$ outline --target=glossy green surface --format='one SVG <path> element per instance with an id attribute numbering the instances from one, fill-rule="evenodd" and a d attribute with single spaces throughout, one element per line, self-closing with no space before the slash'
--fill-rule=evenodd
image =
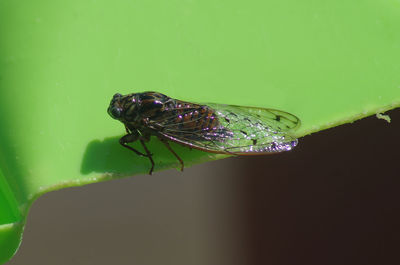
<path id="1" fill-rule="evenodd" d="M 91 1 L 87 0 L 55 1 L 16 1 L 2 0 L 0 4 L 0 123 L 0 222 L 0 262 L 9 259 L 17 246 L 29 206 L 41 193 L 65 187 L 85 184 L 120 176 L 147 173 L 150 164 L 146 158 L 137 157 L 119 146 L 118 139 L 124 132 L 123 126 L 109 117 L 106 109 L 113 94 L 155 90 L 179 99 L 197 102 L 211 102 L 276 108 L 295 114 L 303 121 L 298 137 L 398 106 L 400 102 L 400 2 L 365 0 L 357 1 L 216 1 L 212 0 L 196 1 Z M 178 165 L 172 155 L 157 141 L 152 141 L 148 148 L 155 154 L 156 170 Z M 215 156 L 172 145 L 188 165 L 215 158 Z"/>

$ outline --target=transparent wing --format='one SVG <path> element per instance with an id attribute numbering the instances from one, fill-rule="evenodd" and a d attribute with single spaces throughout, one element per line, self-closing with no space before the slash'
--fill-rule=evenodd
<path id="1" fill-rule="evenodd" d="M 158 133 L 168 139 L 175 142 L 194 148 L 209 152 L 244 155 L 246 154 L 251 155 L 285 151 L 290 150 L 297 145 L 297 139 L 291 135 L 292 131 L 299 127 L 300 121 L 296 116 L 282 111 L 270 109 L 238 106 L 218 104 L 209 104 L 205 105 L 196 105 L 192 108 L 187 108 L 179 110 L 175 109 L 164 114 L 162 118 L 152 124 L 151 127 L 158 128 Z M 205 119 L 216 119 L 219 121 L 214 123 L 215 127 L 209 128 L 200 128 L 197 124 Z M 189 116 L 193 118 L 182 122 L 176 122 L 176 115 Z M 192 115 L 197 111 L 199 115 Z"/>

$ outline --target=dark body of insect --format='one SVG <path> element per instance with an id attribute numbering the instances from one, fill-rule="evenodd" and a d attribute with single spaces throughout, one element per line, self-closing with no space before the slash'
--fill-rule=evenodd
<path id="1" fill-rule="evenodd" d="M 151 163 L 150 175 L 154 170 L 154 162 L 152 156 L 145 143 L 149 141 L 151 136 L 156 136 L 179 161 L 183 170 L 184 162 L 169 145 L 169 141 L 175 142 L 188 147 L 208 152 L 235 155 L 259 155 L 290 150 L 297 145 L 297 140 L 290 133 L 300 125 L 300 120 L 295 116 L 286 112 L 270 109 L 218 104 L 200 104 L 187 102 L 171 98 L 163 94 L 155 92 L 144 92 L 125 95 L 115 94 L 112 99 L 108 108 L 108 112 L 111 117 L 120 121 L 125 125 L 127 134 L 120 139 L 120 144 L 141 156 L 147 157 Z M 145 153 L 138 151 L 127 144 L 139 140 L 144 149 Z"/>

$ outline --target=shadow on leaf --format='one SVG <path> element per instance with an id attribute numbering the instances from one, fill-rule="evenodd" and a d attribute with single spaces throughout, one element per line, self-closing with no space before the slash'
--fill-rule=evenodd
<path id="1" fill-rule="evenodd" d="M 100 173 L 112 173 L 123 176 L 127 175 L 142 174 L 146 174 L 150 171 L 151 164 L 148 158 L 139 156 L 133 152 L 123 147 L 119 143 L 120 137 L 105 138 L 103 141 L 98 140 L 94 140 L 89 143 L 85 152 L 81 167 L 81 174 L 89 174 L 93 172 Z M 151 141 L 145 144 L 153 155 L 155 166 L 155 171 L 171 168 L 180 168 L 179 162 L 159 140 L 152 136 Z M 186 167 L 196 163 L 204 162 L 224 157 L 225 156 L 212 154 L 196 150 L 192 150 L 174 143 L 170 143 L 172 148 L 183 160 Z M 134 142 L 131 146 L 140 151 L 145 152 L 139 142 Z"/>

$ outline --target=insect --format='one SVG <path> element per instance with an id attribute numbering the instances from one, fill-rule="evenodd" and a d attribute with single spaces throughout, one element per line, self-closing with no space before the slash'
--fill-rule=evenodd
<path id="1" fill-rule="evenodd" d="M 145 143 L 149 141 L 151 136 L 156 136 L 177 159 L 180 163 L 182 172 L 184 167 L 184 162 L 170 146 L 170 141 L 195 149 L 213 153 L 236 155 L 261 155 L 290 150 L 296 146 L 298 142 L 296 138 L 291 135 L 292 131 L 300 126 L 300 120 L 295 116 L 287 112 L 271 109 L 219 104 L 198 104 L 174 99 L 157 92 L 145 92 L 123 95 L 118 93 L 114 95 L 108 108 L 108 112 L 111 117 L 122 122 L 125 126 L 127 134 L 118 140 L 121 145 L 139 155 L 148 158 L 152 164 L 148 174 L 152 174 L 155 164 L 151 154 Z M 145 153 L 136 150 L 128 144 L 139 140 L 144 149 Z"/>

